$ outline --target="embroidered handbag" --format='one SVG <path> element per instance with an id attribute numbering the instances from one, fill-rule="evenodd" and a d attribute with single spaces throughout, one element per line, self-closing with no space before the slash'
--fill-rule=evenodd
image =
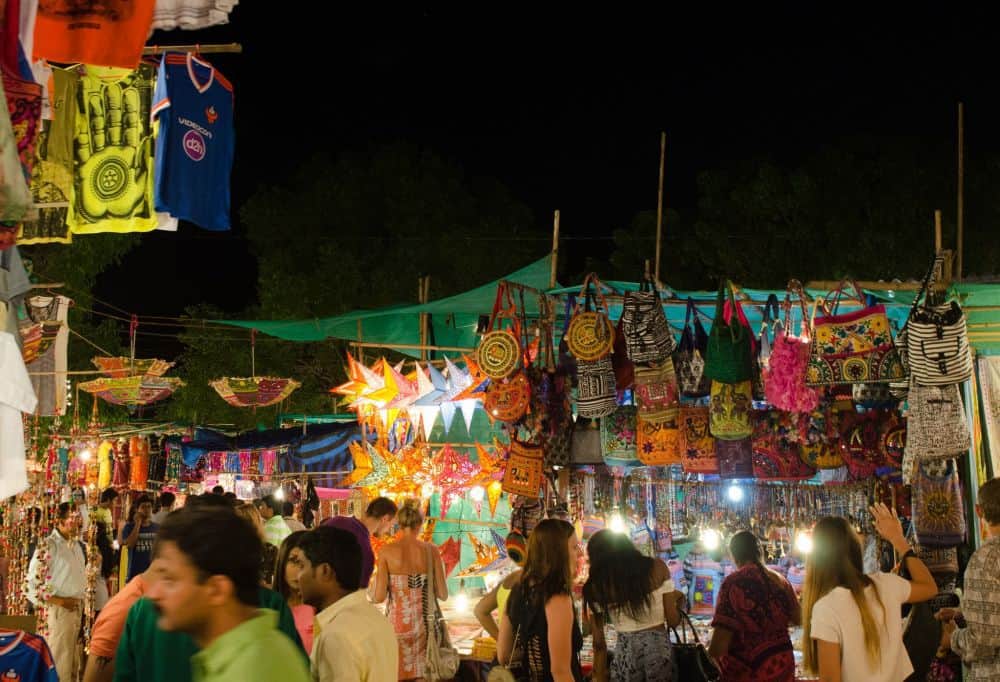
<path id="1" fill-rule="evenodd" d="M 958 385 L 938 387 L 921 386 L 911 383 L 908 399 L 907 430 L 905 453 L 916 461 L 950 458 L 971 448 L 971 438 Z"/>
<path id="2" fill-rule="evenodd" d="M 577 405 L 577 414 L 582 417 L 589 418 L 600 418 L 612 413 L 617 405 L 616 398 L 615 377 L 610 358 L 605 357 L 598 360 L 591 361 L 577 360 L 577 380 L 578 384 Z"/>
<path id="3" fill-rule="evenodd" d="M 831 440 L 831 435 L 836 433 L 830 423 L 833 419 L 832 408 L 827 404 L 822 403 L 819 407 L 811 413 L 799 415 L 798 439 L 800 446 L 801 458 L 806 465 L 816 469 L 839 469 L 845 466 L 842 456 L 836 444 L 835 435 Z"/>
<path id="4" fill-rule="evenodd" d="M 754 478 L 762 480 L 789 481 L 811 479 L 817 471 L 807 465 L 801 460 L 800 445 L 791 437 L 794 431 L 790 413 L 773 410 L 755 410 L 753 414 L 752 469 Z"/>
<path id="5" fill-rule="evenodd" d="M 528 445 L 512 440 L 501 489 L 506 493 L 532 498 L 540 498 L 543 475 L 543 452 L 541 447 Z"/>
<path id="6" fill-rule="evenodd" d="M 852 398 L 855 403 L 862 407 L 871 409 L 876 408 L 893 408 L 897 405 L 899 401 L 892 393 L 890 384 L 886 383 L 878 384 L 854 384 L 852 387 Z"/>
<path id="7" fill-rule="evenodd" d="M 476 361 L 483 373 L 492 379 L 499 380 L 511 376 L 522 362 L 523 356 L 520 335 L 521 326 L 517 318 L 516 306 L 507 283 L 502 282 L 497 285 L 496 297 L 487 332 L 483 336 L 476 350 Z M 500 328 L 503 318 L 514 319 L 513 328 Z"/>
<path id="8" fill-rule="evenodd" d="M 851 281 L 861 310 L 844 314 L 837 314 L 844 285 L 832 292 L 835 302 L 831 309 L 824 308 L 824 316 L 815 317 L 810 362 L 807 373 L 807 384 L 814 386 L 825 386 L 845 384 L 890 382 L 904 377 L 903 368 L 893 341 L 884 305 L 866 306 L 865 296 L 856 283 Z M 818 297 L 814 304 L 814 314 L 823 302 Z"/>
<path id="9" fill-rule="evenodd" d="M 884 465 L 885 461 L 880 446 L 879 413 L 875 412 L 864 413 L 850 412 L 842 412 L 839 418 L 840 440 L 841 455 L 853 479 L 861 481 L 875 476 L 877 469 Z"/>
<path id="10" fill-rule="evenodd" d="M 601 449 L 605 463 L 609 466 L 641 466 L 637 456 L 637 409 L 633 406 L 619 406 L 609 415 L 600 420 L 601 440 Z"/>
<path id="11" fill-rule="evenodd" d="M 697 406 L 683 406 L 679 408 L 678 427 L 680 434 L 679 448 L 684 471 L 688 473 L 719 474 L 719 465 L 715 450 L 714 440 L 709 429 L 709 408 Z"/>
<path id="12" fill-rule="evenodd" d="M 752 433 L 750 418 L 752 406 L 751 384 L 748 380 L 734 384 L 724 383 L 713 380 L 711 388 L 710 415 L 710 432 L 716 439 L 735 440 L 749 437 Z"/>
<path id="13" fill-rule="evenodd" d="M 735 310 L 736 304 L 731 283 L 723 282 L 719 288 L 715 315 L 708 339 L 704 372 L 706 376 L 715 381 L 733 384 L 750 380 L 753 374 L 752 349 L 751 335 L 749 329 L 742 324 L 736 315 L 730 315 L 729 320 L 725 319 L 724 308 L 727 292 L 730 305 Z"/>
<path id="14" fill-rule="evenodd" d="M 966 523 L 960 482 L 956 464 L 953 459 L 942 462 L 923 463 L 918 466 L 913 486 L 913 524 L 918 544 L 922 547 L 954 547 L 964 542 L 966 535 Z"/>
<path id="15" fill-rule="evenodd" d="M 753 474 L 753 454 L 752 441 L 750 437 L 737 440 L 723 440 L 717 438 L 715 442 L 716 454 L 719 464 L 719 474 L 722 479 L 743 478 L 751 478 Z"/>
<path id="16" fill-rule="evenodd" d="M 578 302 L 570 320 L 565 336 L 570 353 L 579 361 L 594 361 L 607 357 L 612 351 L 614 340 L 614 328 L 607 314 L 608 307 L 602 292 L 602 285 L 596 274 L 591 273 L 585 279 L 579 296 L 584 300 L 584 309 L 580 311 L 580 303 Z M 592 302 L 596 309 L 591 311 Z"/>
<path id="17" fill-rule="evenodd" d="M 901 469 L 907 436 L 907 420 L 899 416 L 895 411 L 890 411 L 887 416 L 880 421 L 879 445 L 883 457 L 887 465 L 897 470 Z"/>
<path id="18" fill-rule="evenodd" d="M 675 349 L 675 341 L 665 316 L 659 294 L 648 277 L 642 280 L 640 292 L 626 292 L 623 302 L 621 325 L 628 357 L 635 363 L 659 362 L 670 355 Z"/>
<path id="19" fill-rule="evenodd" d="M 521 419 L 527 411 L 531 400 L 532 392 L 528 379 L 523 371 L 517 371 L 514 375 L 506 379 L 491 381 L 484 400 L 484 409 L 491 418 L 496 420 L 513 423 Z"/>
<path id="20" fill-rule="evenodd" d="M 640 412 L 637 419 L 637 457 L 644 466 L 666 466 L 682 462 L 679 444 L 680 434 L 675 424 L 658 422 L 656 423 L 644 421 Z"/>
<path id="21" fill-rule="evenodd" d="M 685 322 L 678 347 L 674 355 L 674 363 L 680 389 L 683 395 L 689 397 L 700 397 L 709 395 L 711 381 L 704 373 L 704 361 L 708 337 L 701 323 L 697 309 L 692 298 L 688 297 Z"/>
<path id="22" fill-rule="evenodd" d="M 666 357 L 660 366 L 636 367 L 634 371 L 635 377 L 634 394 L 640 417 L 648 422 L 659 423 L 676 420 L 679 408 L 678 385 L 671 357 Z"/>
<path id="23" fill-rule="evenodd" d="M 746 316 L 740 301 L 734 303 L 727 301 L 724 305 L 724 319 L 728 322 L 735 316 L 750 338 L 751 354 L 751 379 L 752 396 L 754 400 L 764 400 L 764 389 L 761 370 L 759 362 L 759 348 L 757 344 L 757 339 Z"/>
<path id="24" fill-rule="evenodd" d="M 789 282 L 784 304 L 785 321 L 781 329 L 776 332 L 767 368 L 764 372 L 765 399 L 773 406 L 785 411 L 802 413 L 814 411 L 820 399 L 816 390 L 806 385 L 806 377 L 811 351 L 811 342 L 809 334 L 804 290 L 796 279 Z M 792 333 L 793 323 L 791 312 L 791 299 L 793 293 L 797 297 L 801 312 L 800 333 L 797 337 Z"/>

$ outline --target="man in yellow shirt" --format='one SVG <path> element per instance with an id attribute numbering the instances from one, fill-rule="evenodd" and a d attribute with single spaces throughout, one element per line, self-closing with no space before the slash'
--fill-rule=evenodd
<path id="1" fill-rule="evenodd" d="M 185 508 L 169 516 L 159 530 L 154 552 L 154 582 L 147 592 L 160 615 L 157 625 L 164 631 L 189 633 L 201 650 L 191 658 L 193 682 L 274 682 L 308 682 L 309 674 L 303 658 L 290 639 L 277 629 L 277 612 L 259 608 L 258 574 L 263 546 L 256 529 L 230 509 L 200 506 Z"/>
<path id="2" fill-rule="evenodd" d="M 302 600 L 317 611 L 311 660 L 312 678 L 315 682 L 379 682 L 398 679 L 398 647 L 394 631 L 387 619 L 369 602 L 361 584 L 361 548 L 356 538 L 350 532 L 336 528 L 321 527 L 306 533 L 292 552 L 293 564 L 301 567 L 299 580 Z"/>

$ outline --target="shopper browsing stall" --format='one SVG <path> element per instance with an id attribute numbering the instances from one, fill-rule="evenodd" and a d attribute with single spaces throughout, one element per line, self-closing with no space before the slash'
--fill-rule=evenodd
<path id="1" fill-rule="evenodd" d="M 670 642 L 665 625 L 676 626 L 682 621 L 678 605 L 684 601 L 684 594 L 676 590 L 667 566 L 662 560 L 644 556 L 626 535 L 603 529 L 590 538 L 587 549 L 590 562 L 589 577 L 583 589 L 584 598 L 590 612 L 595 654 L 595 679 L 619 682 L 668 682 L 675 679 Z M 618 636 L 615 652 L 608 672 L 606 663 L 607 647 L 604 636 L 605 624 L 612 624 Z"/>
<path id="2" fill-rule="evenodd" d="M 153 511 L 153 501 L 148 495 L 142 495 L 134 501 L 129 515 L 129 519 L 122 529 L 120 543 L 129 549 L 128 580 L 131 580 L 148 569 L 152 559 L 154 541 L 159 527 L 152 521 Z"/>
<path id="3" fill-rule="evenodd" d="M 708 655 L 719 661 L 725 682 L 793 682 L 795 677 L 795 663 L 789 627 L 801 624 L 801 609 L 792 587 L 784 577 L 766 568 L 763 549 L 757 537 L 751 531 L 740 531 L 730 539 L 730 553 L 737 570 L 723 581 L 712 625 L 714 629 Z"/>
<path id="4" fill-rule="evenodd" d="M 900 682 L 914 671 L 903 644 L 901 604 L 923 602 L 935 596 L 938 590 L 931 574 L 906 541 L 898 516 L 881 503 L 871 508 L 876 532 L 893 546 L 913 576 L 912 582 L 888 573 L 864 574 L 860 538 L 844 517 L 827 517 L 820 520 L 813 530 L 813 550 L 808 559 L 802 609 L 803 619 L 804 664 L 807 670 L 819 674 L 822 680 L 832 682 L 863 680 L 867 682 Z"/>

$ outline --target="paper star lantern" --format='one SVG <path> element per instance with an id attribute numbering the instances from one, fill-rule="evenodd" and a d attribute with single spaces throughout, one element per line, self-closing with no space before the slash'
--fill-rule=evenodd
<path id="1" fill-rule="evenodd" d="M 464 354 L 463 359 L 466 365 L 466 369 L 465 374 L 467 378 L 467 386 L 452 399 L 456 401 L 467 400 L 483 400 L 490 381 L 489 377 L 484 374 L 475 360 Z"/>
<path id="2" fill-rule="evenodd" d="M 444 543 L 439 546 L 439 550 L 444 566 L 444 573 L 446 578 L 460 562 L 461 547 L 461 543 L 453 537 L 449 537 Z"/>

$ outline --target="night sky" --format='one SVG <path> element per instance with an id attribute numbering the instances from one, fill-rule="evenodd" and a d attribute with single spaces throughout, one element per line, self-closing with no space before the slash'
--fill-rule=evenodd
<path id="1" fill-rule="evenodd" d="M 259 184 L 279 181 L 317 149 L 335 153 L 398 139 L 424 145 L 460 164 L 470 176 L 496 177 L 536 213 L 538 225 L 550 225 L 553 208 L 562 210 L 562 230 L 571 258 L 607 254 L 611 230 L 626 226 L 637 211 L 655 208 L 660 129 L 667 132 L 666 203 L 682 211 L 694 206 L 696 176 L 703 170 L 763 156 L 785 165 L 848 135 L 904 136 L 930 142 L 954 141 L 956 101 L 965 101 L 967 154 L 994 154 L 1000 147 L 996 25 L 986 17 L 955 11 L 925 12 L 901 4 L 898 12 L 877 14 L 865 6 L 798 4 L 767 12 L 715 8 L 656 12 L 584 11 L 582 2 L 555 16 L 542 16 L 533 8 L 504 6 L 504 14 L 436 8 L 398 10 L 384 6 L 367 13 L 314 13 L 322 3 L 285 3 L 244 0 L 233 12 L 230 25 L 202 31 L 156 33 L 149 44 L 241 42 L 241 55 L 205 55 L 233 82 L 236 93 L 237 151 L 233 181 L 233 232 L 217 235 L 182 223 L 180 234 L 150 233 L 120 267 L 102 276 L 96 294 L 124 308 L 148 315 L 171 315 L 204 300 L 234 312 L 253 302 L 256 272 L 238 221 L 238 208 Z M 135 286 L 155 270 L 162 285 Z"/>

